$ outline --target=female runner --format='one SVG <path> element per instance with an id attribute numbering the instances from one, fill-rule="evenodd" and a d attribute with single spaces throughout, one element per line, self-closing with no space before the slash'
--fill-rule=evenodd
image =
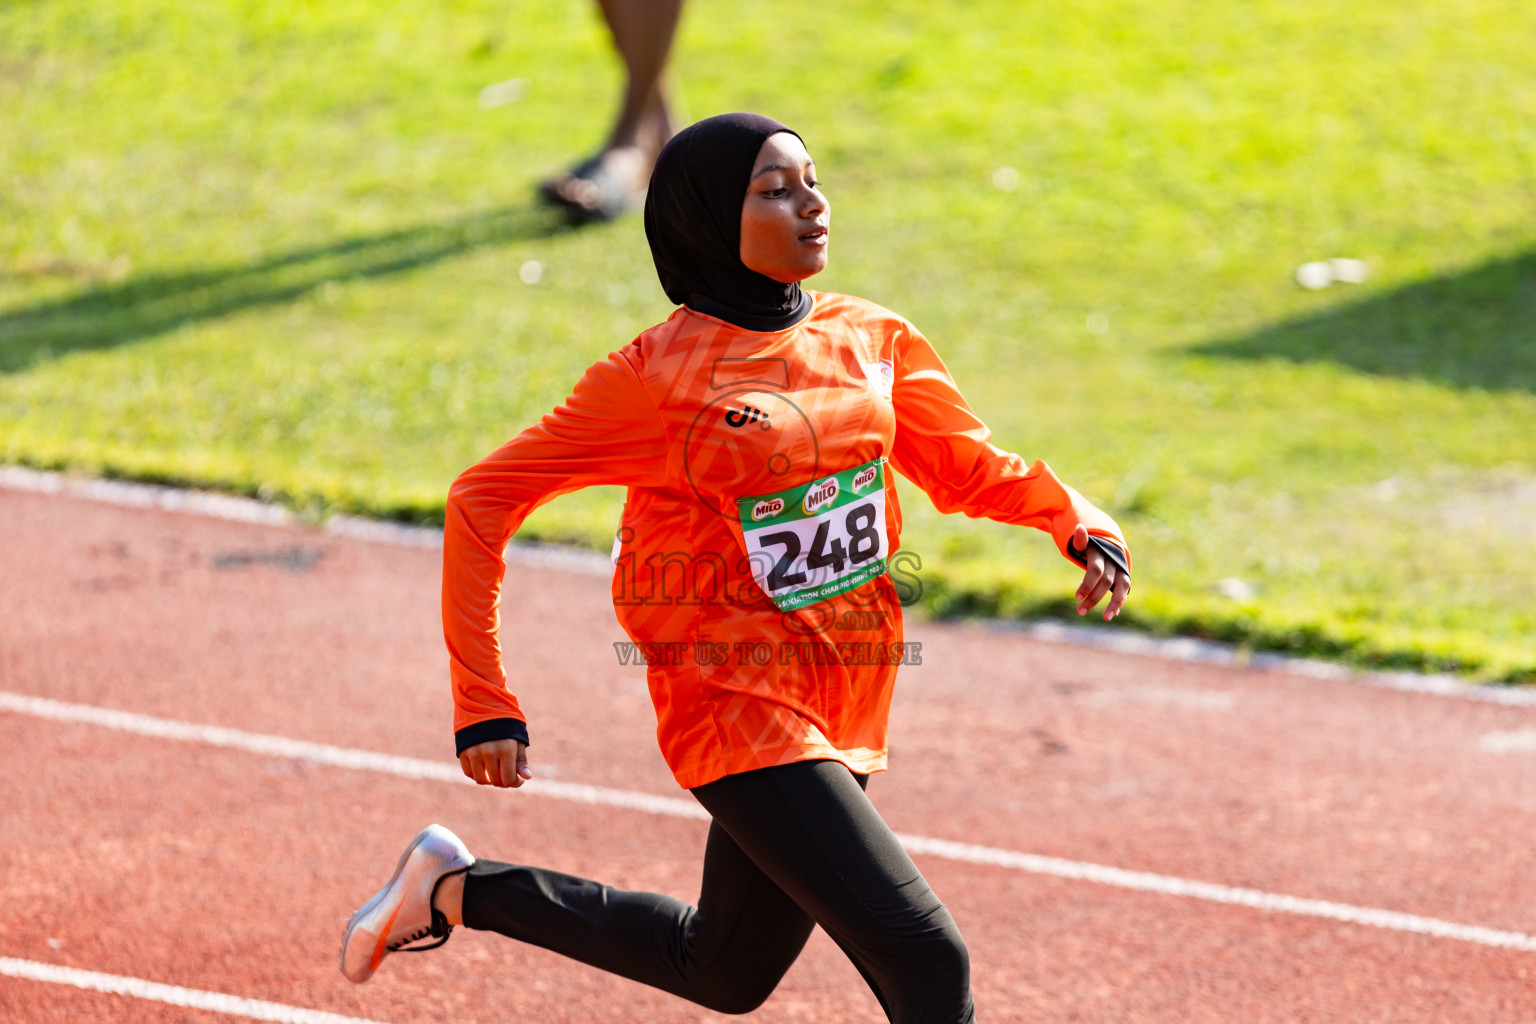
<path id="1" fill-rule="evenodd" d="M 612 588 L 621 625 L 649 654 L 648 679 L 663 753 L 676 778 L 711 814 L 698 905 L 651 893 L 627 892 L 542 868 L 477 859 L 446 828 L 429 826 L 408 847 L 388 884 L 350 919 L 340 960 L 347 978 L 365 982 L 388 952 L 439 946 L 454 924 L 497 931 L 724 1012 L 745 1013 L 765 1001 L 819 923 L 851 958 L 894 1023 L 973 1021 L 967 950 L 953 920 L 863 792 L 870 773 L 886 769 L 888 704 L 903 649 L 899 593 L 887 570 L 902 524 L 891 468 L 921 487 L 939 508 L 1047 530 L 1062 553 L 1087 570 L 1077 593 L 1080 615 L 1109 595 L 1105 619 L 1118 613 L 1130 588 L 1128 549 L 1115 523 L 1038 463 L 995 448 L 926 339 L 901 317 L 863 299 L 800 289 L 827 261 L 829 207 L 801 137 L 767 117 L 733 113 L 687 127 L 660 154 L 646 199 L 645 228 L 664 291 L 681 309 L 585 373 L 567 402 L 462 475 L 450 490 L 446 514 L 443 605 L 461 767 L 478 784 L 516 788 L 529 779 L 526 721 L 507 685 L 497 633 L 504 546 L 532 509 L 560 494 L 598 483 L 628 487 Z"/>

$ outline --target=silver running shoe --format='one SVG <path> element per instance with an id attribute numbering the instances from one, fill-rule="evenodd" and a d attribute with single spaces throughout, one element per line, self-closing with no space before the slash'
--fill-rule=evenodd
<path id="1" fill-rule="evenodd" d="M 476 862 L 463 843 L 450 830 L 433 823 L 416 836 L 403 853 L 389 882 L 350 917 L 342 940 L 339 959 L 342 973 L 353 983 L 367 982 L 387 954 L 398 951 L 415 952 L 435 948 L 447 941 L 451 928 L 442 914 L 431 906 L 436 887 L 444 876 L 467 869 Z M 407 945 L 429 938 L 438 940 L 418 947 Z"/>

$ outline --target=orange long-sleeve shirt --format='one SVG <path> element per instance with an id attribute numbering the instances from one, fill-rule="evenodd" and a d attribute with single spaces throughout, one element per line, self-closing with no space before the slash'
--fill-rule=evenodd
<path id="1" fill-rule="evenodd" d="M 889 703 L 897 665 L 904 659 L 900 599 L 887 561 L 899 547 L 901 515 L 890 467 L 920 486 L 939 508 L 1045 530 L 1064 554 L 1077 524 L 1129 554 L 1116 523 L 1052 474 L 1051 469 L 996 448 L 927 340 L 904 319 L 864 299 L 813 292 L 814 310 L 799 323 L 776 332 L 752 332 L 685 308 L 587 371 L 565 403 L 460 476 L 447 498 L 443 607 L 460 750 L 490 739 L 527 737 L 523 714 L 508 687 L 496 631 L 505 544 L 532 510 L 560 494 L 596 484 L 628 487 L 613 584 L 614 604 L 622 627 L 644 652 L 662 752 L 679 784 L 689 789 L 733 773 L 805 759 L 831 758 L 861 773 L 885 768 Z"/>

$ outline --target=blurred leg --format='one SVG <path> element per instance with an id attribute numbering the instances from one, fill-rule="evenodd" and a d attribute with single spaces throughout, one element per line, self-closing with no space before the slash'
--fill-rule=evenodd
<path id="1" fill-rule="evenodd" d="M 663 76 L 682 10 L 682 0 L 600 0 L 600 6 L 626 70 L 627 80 L 619 115 L 607 144 L 607 149 L 634 146 L 647 152 L 652 159 L 673 133 L 667 106 Z"/>
<path id="2" fill-rule="evenodd" d="M 579 213 L 601 219 L 609 218 L 632 206 L 645 187 L 657 154 L 674 133 L 664 83 L 665 69 L 680 18 L 683 0 L 599 0 L 599 5 L 626 70 L 626 81 L 616 121 L 602 150 L 567 173 L 543 184 L 544 196 Z"/>

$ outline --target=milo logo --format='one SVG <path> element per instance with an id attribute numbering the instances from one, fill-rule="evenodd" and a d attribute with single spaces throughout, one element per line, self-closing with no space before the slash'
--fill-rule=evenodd
<path id="1" fill-rule="evenodd" d="M 759 501 L 752 509 L 751 514 L 752 521 L 759 521 L 777 516 L 783 511 L 785 506 L 782 498 L 772 498 Z"/>
<path id="2" fill-rule="evenodd" d="M 839 493 L 839 486 L 835 477 L 830 477 L 819 483 L 812 484 L 805 493 L 802 503 L 802 509 L 806 515 L 814 515 L 816 510 L 835 501 Z"/>
<path id="3" fill-rule="evenodd" d="M 851 488 L 854 493 L 858 493 L 875 482 L 878 466 L 872 465 L 865 468 L 853 477 L 851 484 Z"/>

